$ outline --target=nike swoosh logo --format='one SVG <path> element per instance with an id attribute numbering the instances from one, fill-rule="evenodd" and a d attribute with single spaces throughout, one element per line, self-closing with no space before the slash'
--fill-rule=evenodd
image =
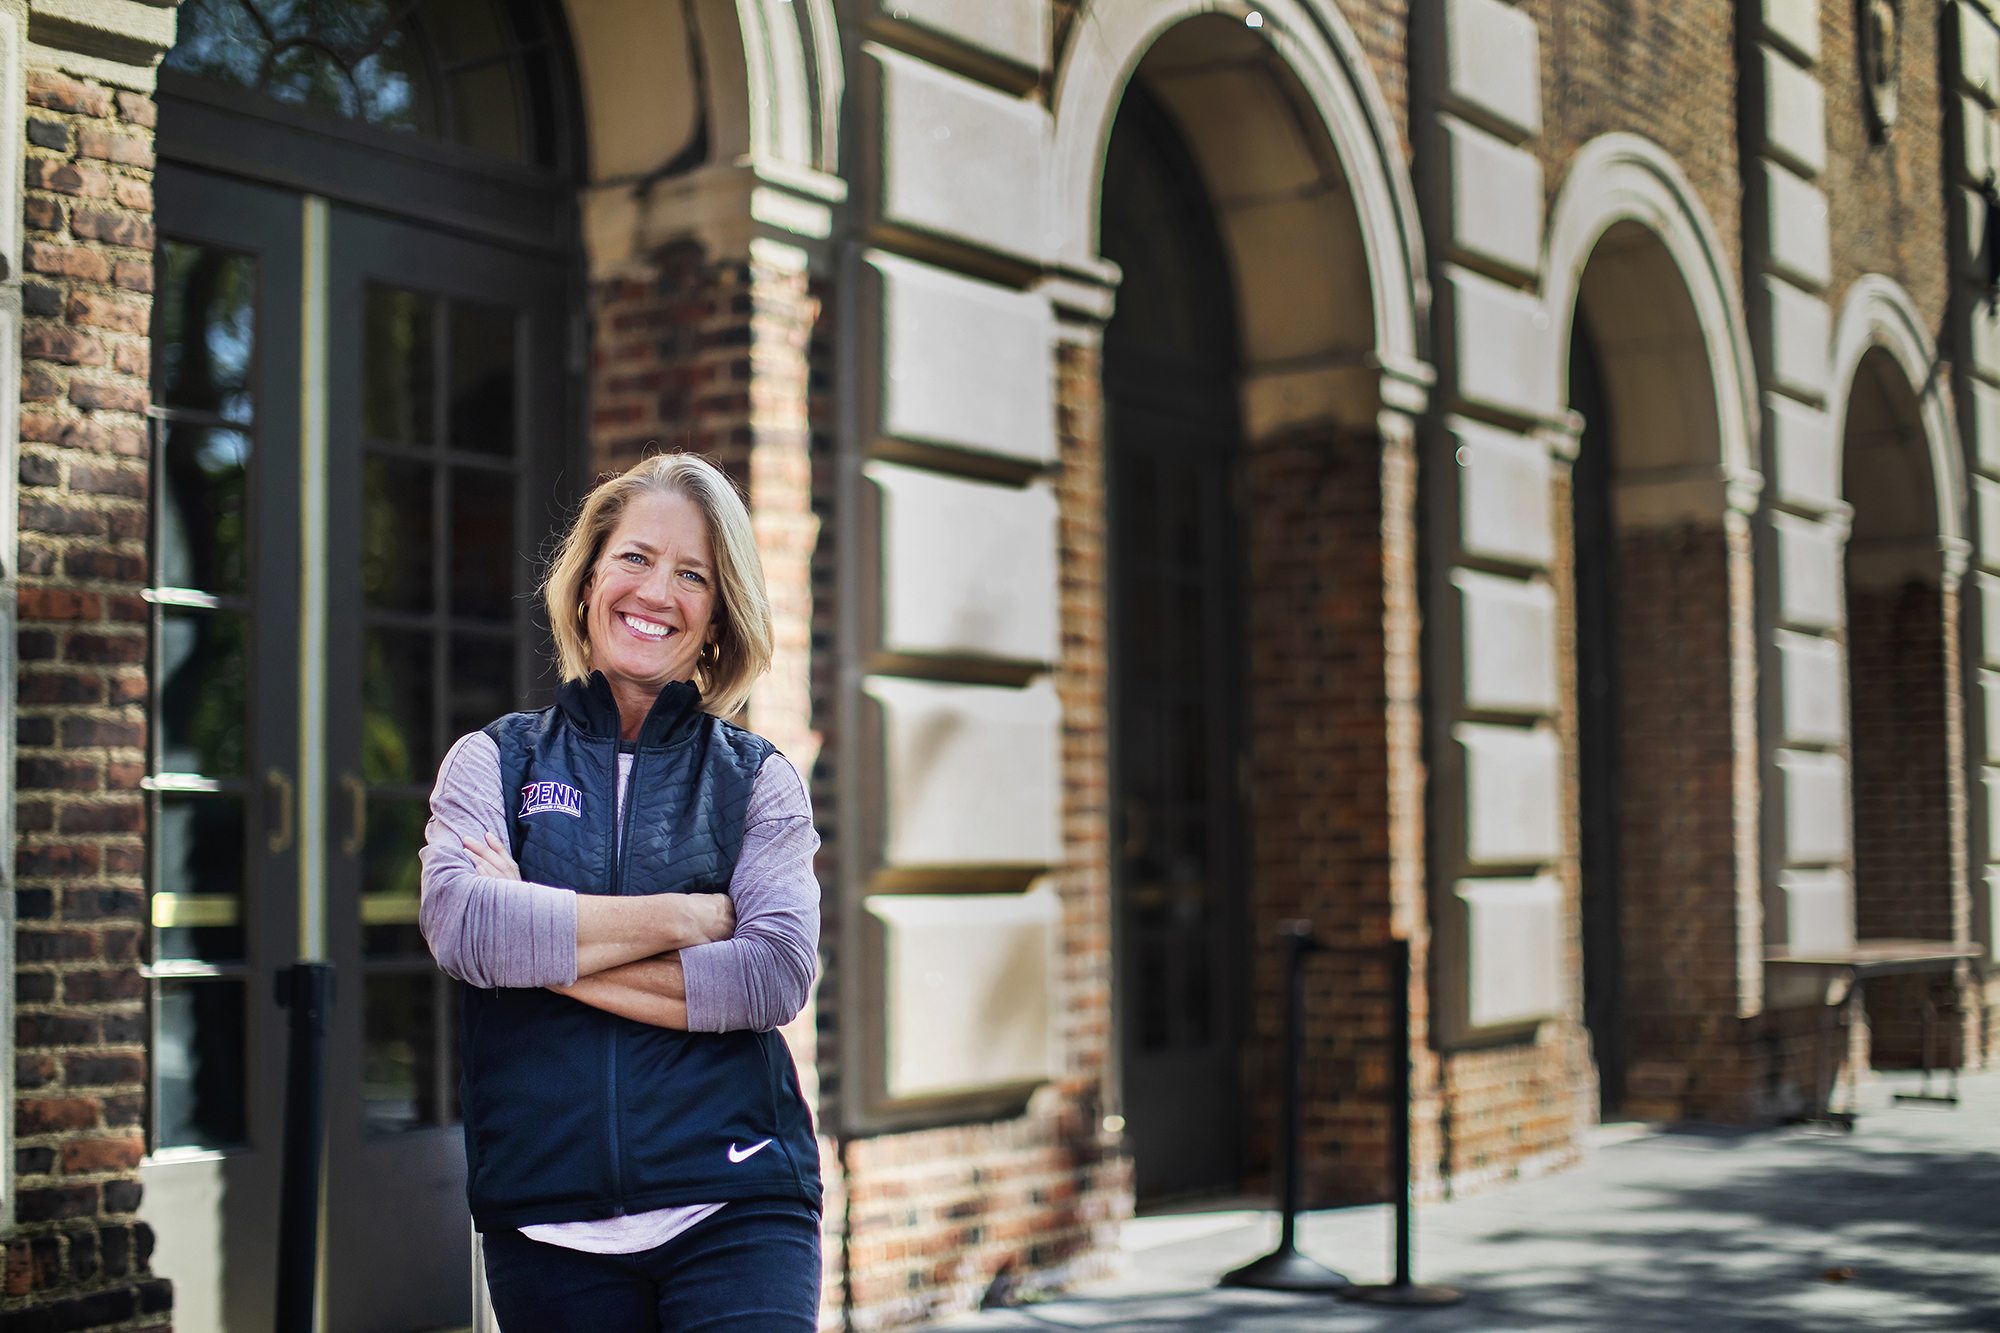
<path id="1" fill-rule="evenodd" d="M 727 1151 L 728 1159 L 734 1164 L 740 1164 L 771 1144 L 773 1140 L 767 1138 L 745 1149 L 740 1149 L 734 1144 L 730 1145 Z"/>

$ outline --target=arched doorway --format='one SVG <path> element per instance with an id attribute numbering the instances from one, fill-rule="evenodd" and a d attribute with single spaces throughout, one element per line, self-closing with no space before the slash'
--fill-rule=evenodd
<path id="1" fill-rule="evenodd" d="M 1854 510 L 1846 554 L 1846 633 L 1853 837 L 1854 925 L 1858 940 L 1961 940 L 1968 911 L 1958 733 L 1957 570 L 1949 567 L 1938 507 L 1938 486 L 1919 400 L 1903 367 L 1888 349 L 1874 345 L 1855 366 L 1843 424 L 1841 494 Z M 1930 977 L 1896 977 L 1867 983 L 1871 1063 L 1878 1067 L 1915 1067 L 1923 1058 L 1922 1006 L 1933 988 Z M 1941 1063 L 1955 1054 L 1948 1043 L 1934 1053 Z M 1937 1039 L 1951 1043 L 1951 1028 L 1940 1023 Z"/>
<path id="2" fill-rule="evenodd" d="M 1238 446 L 1234 301 L 1223 245 L 1194 160 L 1164 107 L 1141 83 L 1133 85 L 1114 125 L 1106 163 L 1102 252 L 1123 269 L 1122 299 L 1104 341 L 1114 716 L 1114 878 L 1120 940 L 1124 1094 L 1141 1198 L 1233 1189 L 1240 1177 L 1246 848 L 1236 770 L 1244 750 L 1240 701 L 1243 678 L 1240 531 L 1236 505 Z"/>
<path id="3" fill-rule="evenodd" d="M 1105 334 L 1113 752 L 1111 828 L 1121 1100 L 1142 1202 L 1260 1184 L 1273 1164 L 1283 985 L 1273 940 L 1278 919 L 1310 918 L 1326 939 L 1379 942 L 1389 934 L 1399 825 L 1390 793 L 1416 750 L 1396 751 L 1391 680 L 1414 679 L 1415 635 L 1399 668 L 1386 641 L 1396 578 L 1415 572 L 1384 555 L 1403 531 L 1384 510 L 1415 503 L 1404 438 L 1385 435 L 1381 307 L 1395 305 L 1395 272 L 1371 272 L 1358 206 L 1370 164 L 1350 165 L 1328 131 L 1332 114 L 1269 40 L 1238 18 L 1208 14 L 1168 27 L 1144 50 L 1118 109 L 1102 184 L 1101 254 L 1122 267 L 1117 312 Z M 1349 1151 L 1353 1125 L 1380 1114 L 1354 1072 L 1381 1035 L 1382 1005 L 1348 966 L 1313 974 L 1307 1178 L 1314 1197 L 1354 1197 L 1381 1189 L 1377 1164 Z"/>
<path id="4" fill-rule="evenodd" d="M 272 972 L 301 957 L 333 961 L 339 978 L 327 1063 L 328 1168 L 323 1231 L 328 1329 L 450 1328 L 471 1322 L 463 1141 L 457 1125 L 456 987 L 434 969 L 417 927 L 416 864 L 434 769 L 453 738 L 535 698 L 546 661 L 530 613 L 534 553 L 580 474 L 571 323 L 575 189 L 568 51 L 552 9 L 508 0 L 429 0 L 399 8 L 357 0 L 194 0 L 161 73 L 154 354 L 155 449 L 153 606 L 151 1064 L 146 1214 L 163 1240 L 155 1267 L 176 1281 L 182 1327 L 239 1330 L 269 1325 L 282 1125 L 285 1015 L 271 1001 Z"/>
<path id="5" fill-rule="evenodd" d="M 1731 544 L 1727 529 L 1717 395 L 1702 321 L 1673 255 L 1655 232 L 1636 221 L 1618 221 L 1597 238 L 1582 269 L 1569 343 L 1569 405 L 1584 418 L 1572 478 L 1581 903 L 1585 1021 L 1592 1037 L 1603 1111 L 1676 1120 L 1691 1102 L 1702 1012 L 1735 1000 L 1701 989 L 1713 946 L 1693 924 L 1737 895 L 1732 733 Z"/>

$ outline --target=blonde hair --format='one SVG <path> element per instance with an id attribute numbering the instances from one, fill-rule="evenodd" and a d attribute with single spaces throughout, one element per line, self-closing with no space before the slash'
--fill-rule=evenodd
<path id="1" fill-rule="evenodd" d="M 592 670 L 589 640 L 576 612 L 598 559 L 633 498 L 644 493 L 676 494 L 690 501 L 702 512 L 709 532 L 718 596 L 714 616 L 716 643 L 698 658 L 694 679 L 705 711 L 727 719 L 745 706 L 756 678 L 768 669 L 773 655 L 771 611 L 754 531 L 744 500 L 728 477 L 704 458 L 683 452 L 646 458 L 621 475 L 606 478 L 590 492 L 551 561 L 541 589 L 554 635 L 556 660 L 563 682 L 587 679 Z"/>

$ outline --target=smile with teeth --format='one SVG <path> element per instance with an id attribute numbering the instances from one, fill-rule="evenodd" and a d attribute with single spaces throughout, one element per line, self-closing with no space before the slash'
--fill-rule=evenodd
<path id="1" fill-rule="evenodd" d="M 641 637 L 655 641 L 660 641 L 680 631 L 667 625 L 642 619 L 627 613 L 619 612 L 619 617 L 630 630 Z"/>

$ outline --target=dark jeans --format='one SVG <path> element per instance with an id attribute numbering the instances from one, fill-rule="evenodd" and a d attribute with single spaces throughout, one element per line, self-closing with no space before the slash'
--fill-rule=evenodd
<path id="1" fill-rule="evenodd" d="M 532 1240 L 513 1229 L 496 1229 L 483 1235 L 486 1271 L 494 1312 L 502 1333 L 684 1333 L 727 1329 L 734 1333 L 814 1333 L 821 1289 L 820 1220 L 815 1212 L 796 1200 L 737 1200 L 657 1248 L 628 1255 L 596 1255 Z"/>

